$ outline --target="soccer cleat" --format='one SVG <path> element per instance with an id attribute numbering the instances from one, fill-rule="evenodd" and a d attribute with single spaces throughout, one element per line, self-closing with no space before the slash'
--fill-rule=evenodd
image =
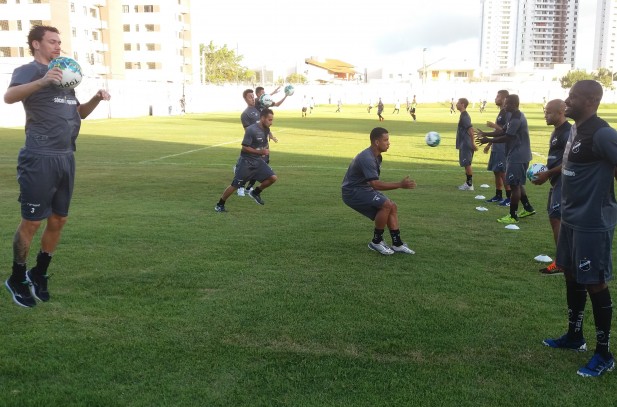
<path id="1" fill-rule="evenodd" d="M 458 189 L 462 191 L 473 191 L 474 189 L 473 185 L 469 185 L 466 183 L 463 184 L 459 186 L 458 185 Z"/>
<path id="2" fill-rule="evenodd" d="M 544 345 L 552 348 L 561 349 L 573 350 L 579 352 L 583 352 L 587 350 L 586 342 L 584 338 L 579 340 L 570 340 L 567 334 L 565 334 L 560 337 L 555 339 L 546 339 L 542 341 Z"/>
<path id="3" fill-rule="evenodd" d="M 510 198 L 506 198 L 500 202 L 499 205 L 500 206 L 509 207 L 510 205 Z"/>
<path id="4" fill-rule="evenodd" d="M 498 203 L 502 201 L 504 199 L 501 197 L 496 195 L 496 196 L 493 197 L 489 199 L 485 200 L 485 202 L 490 203 Z"/>
<path id="5" fill-rule="evenodd" d="M 245 188 L 243 187 L 239 187 L 237 190 L 237 195 L 241 197 L 245 196 Z"/>
<path id="6" fill-rule="evenodd" d="M 536 213 L 534 209 L 532 208 L 529 209 L 533 209 L 530 211 L 526 210 L 528 209 L 524 209 L 518 214 L 519 218 L 522 218 L 534 215 Z"/>
<path id="7" fill-rule="evenodd" d="M 225 206 L 223 205 L 216 204 L 215 207 L 215 211 L 218 212 L 226 212 Z"/>
<path id="8" fill-rule="evenodd" d="M 11 277 L 5 281 L 5 286 L 12 296 L 13 301 L 18 305 L 24 307 L 33 307 L 36 305 L 36 301 L 32 296 L 29 289 L 29 284 L 27 280 L 20 282 L 15 283 L 11 281 Z"/>
<path id="9" fill-rule="evenodd" d="M 46 274 L 42 275 L 38 275 L 32 272 L 32 270 L 28 270 L 26 273 L 26 278 L 30 285 L 30 289 L 33 296 L 37 299 L 44 302 L 49 301 L 50 295 L 47 288 L 49 276 Z"/>
<path id="10" fill-rule="evenodd" d="M 391 248 L 394 252 L 409 254 L 415 254 L 415 251 L 409 248 L 407 244 L 405 243 L 401 244 L 403 245 L 398 246 L 392 245 Z"/>
<path id="11" fill-rule="evenodd" d="M 376 244 L 371 241 L 368 244 L 369 249 L 376 251 L 383 255 L 390 255 L 394 254 L 394 252 L 391 248 L 387 246 L 385 242 L 382 240 L 381 242 Z"/>
<path id="12" fill-rule="evenodd" d="M 251 198 L 253 198 L 256 203 L 262 205 L 263 205 L 266 203 L 261 199 L 260 194 L 258 194 L 254 193 L 254 190 L 251 189 L 248 194 Z"/>
<path id="13" fill-rule="evenodd" d="M 556 265 L 555 261 L 554 260 L 551 264 L 544 268 L 540 269 L 539 270 L 540 273 L 544 275 L 554 275 L 563 274 L 564 271 Z"/>
<path id="14" fill-rule="evenodd" d="M 498 219 L 497 218 L 497 222 L 505 224 L 515 224 L 519 222 L 518 219 L 513 217 L 509 214 L 505 216 Z"/>
<path id="15" fill-rule="evenodd" d="M 588 363 L 585 366 L 578 369 L 577 374 L 583 377 L 596 377 L 600 376 L 605 373 L 609 372 L 613 370 L 615 366 L 615 361 L 613 356 L 611 355 L 606 359 L 602 357 L 599 353 L 595 353 Z"/>

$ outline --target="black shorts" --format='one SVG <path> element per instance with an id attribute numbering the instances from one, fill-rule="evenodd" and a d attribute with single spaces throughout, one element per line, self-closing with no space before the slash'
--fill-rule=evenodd
<path id="1" fill-rule="evenodd" d="M 23 220 L 38 221 L 48 218 L 52 213 L 64 217 L 68 216 L 74 186 L 75 166 L 75 161 L 73 153 L 51 154 L 35 154 L 23 148 L 18 155 L 17 178 L 20 189 L 19 201 L 21 205 L 21 213 Z"/>
<path id="2" fill-rule="evenodd" d="M 383 193 L 375 190 L 357 189 L 349 192 L 343 192 L 342 197 L 345 204 L 373 221 L 376 217 L 377 213 L 388 199 Z"/>
<path id="3" fill-rule="evenodd" d="M 248 180 L 255 180 L 262 182 L 275 174 L 274 172 L 265 160 L 260 158 L 252 158 L 240 157 L 235 168 L 234 178 L 231 185 L 237 188 L 243 186 Z"/>
<path id="4" fill-rule="evenodd" d="M 579 284 L 601 284 L 612 280 L 612 245 L 614 230 L 595 232 L 587 232 L 575 230 L 561 222 L 557 248 L 556 264 L 560 267 L 573 275 Z"/>
<path id="5" fill-rule="evenodd" d="M 526 182 L 526 174 L 528 167 L 529 163 L 510 163 L 508 162 L 506 166 L 506 184 L 510 186 L 524 186 Z"/>

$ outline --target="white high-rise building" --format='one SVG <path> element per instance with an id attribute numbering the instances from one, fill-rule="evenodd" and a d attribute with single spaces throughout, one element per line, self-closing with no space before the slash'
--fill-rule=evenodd
<path id="1" fill-rule="evenodd" d="M 510 68 L 523 63 L 529 63 L 536 69 L 551 69 L 556 64 L 567 64 L 573 67 L 575 60 L 577 20 L 578 16 L 578 0 L 481 0 L 483 5 L 481 49 L 481 68 L 488 73 Z"/>
<path id="2" fill-rule="evenodd" d="M 615 1 L 611 0 L 598 0 L 597 4 L 596 19 L 596 25 L 592 68 L 596 70 L 599 68 L 606 68 L 612 72 L 617 71 L 617 5 Z"/>

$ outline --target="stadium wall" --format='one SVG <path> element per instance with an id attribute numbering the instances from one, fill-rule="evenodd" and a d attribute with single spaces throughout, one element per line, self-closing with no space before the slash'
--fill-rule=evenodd
<path id="1" fill-rule="evenodd" d="M 392 105 L 398 101 L 405 107 L 406 97 L 410 100 L 416 95 L 418 103 L 448 103 L 450 99 L 464 97 L 474 104 L 486 99 L 492 105 L 497 89 L 506 89 L 513 93 L 519 94 L 522 103 L 542 103 L 543 99 L 567 98 L 567 90 L 562 89 L 557 81 L 543 82 L 432 82 L 427 84 L 415 83 L 370 83 L 344 82 L 322 85 L 296 85 L 295 94 L 287 99 L 278 109 L 287 110 L 301 109 L 303 97 L 313 98 L 316 105 L 336 104 L 339 98 L 343 105 L 350 104 L 368 104 L 370 99 L 375 105 L 380 96 L 385 105 Z M 242 92 L 248 85 L 185 85 L 169 82 L 147 82 L 107 80 L 103 78 L 87 79 L 75 90 L 80 101 L 86 101 L 100 88 L 108 89 L 113 99 L 108 103 L 104 103 L 89 116 L 94 119 L 176 115 L 181 114 L 180 100 L 184 91 L 186 103 L 186 113 L 199 113 L 223 111 L 235 111 L 239 114 L 245 107 L 242 97 Z M 22 127 L 26 119 L 20 102 L 11 105 L 0 103 L 0 127 Z M 616 91 L 605 91 L 603 103 L 616 103 L 617 98 Z M 0 89 L 6 89 L 10 81 L 11 74 L 0 74 Z M 277 102 L 283 96 L 282 91 L 272 97 Z M 273 86 L 265 86 L 267 92 L 274 90 Z"/>

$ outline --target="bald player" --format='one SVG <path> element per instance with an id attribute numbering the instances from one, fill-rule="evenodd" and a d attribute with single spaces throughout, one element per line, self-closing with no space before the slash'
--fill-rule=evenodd
<path id="1" fill-rule="evenodd" d="M 557 246 L 557 265 L 564 270 L 568 316 L 568 331 L 559 338 L 543 340 L 544 345 L 554 348 L 582 351 L 588 349 L 583 334 L 583 318 L 588 293 L 592 306 L 596 336 L 596 347 L 593 355 L 586 365 L 577 370 L 577 374 L 584 377 L 597 377 L 614 369 L 615 362 L 609 348 L 612 313 L 612 301 L 607 283 L 612 279 L 612 244 L 615 226 L 617 222 L 617 203 L 614 192 L 615 168 L 617 164 L 617 132 L 605 121 L 596 115 L 603 93 L 601 85 L 593 80 L 582 80 L 573 85 L 566 100 L 566 116 L 572 118 L 574 122 L 564 153 L 562 165 L 562 190 L 561 223 Z"/>
<path id="2" fill-rule="evenodd" d="M 545 116 L 546 124 L 554 126 L 554 130 L 550 136 L 548 157 L 547 160 L 547 171 L 536 173 L 536 179 L 531 182 L 537 185 L 541 185 L 550 180 L 551 187 L 548 194 L 547 211 L 550 224 L 552 229 L 555 245 L 557 245 L 557 242 L 561 220 L 561 177 L 562 159 L 570 131 L 572 126 L 567 120 L 565 115 L 566 105 L 564 101 L 559 99 L 555 99 L 547 103 L 545 109 Z M 543 275 L 554 275 L 564 273 L 553 261 L 550 265 L 539 270 Z"/>

